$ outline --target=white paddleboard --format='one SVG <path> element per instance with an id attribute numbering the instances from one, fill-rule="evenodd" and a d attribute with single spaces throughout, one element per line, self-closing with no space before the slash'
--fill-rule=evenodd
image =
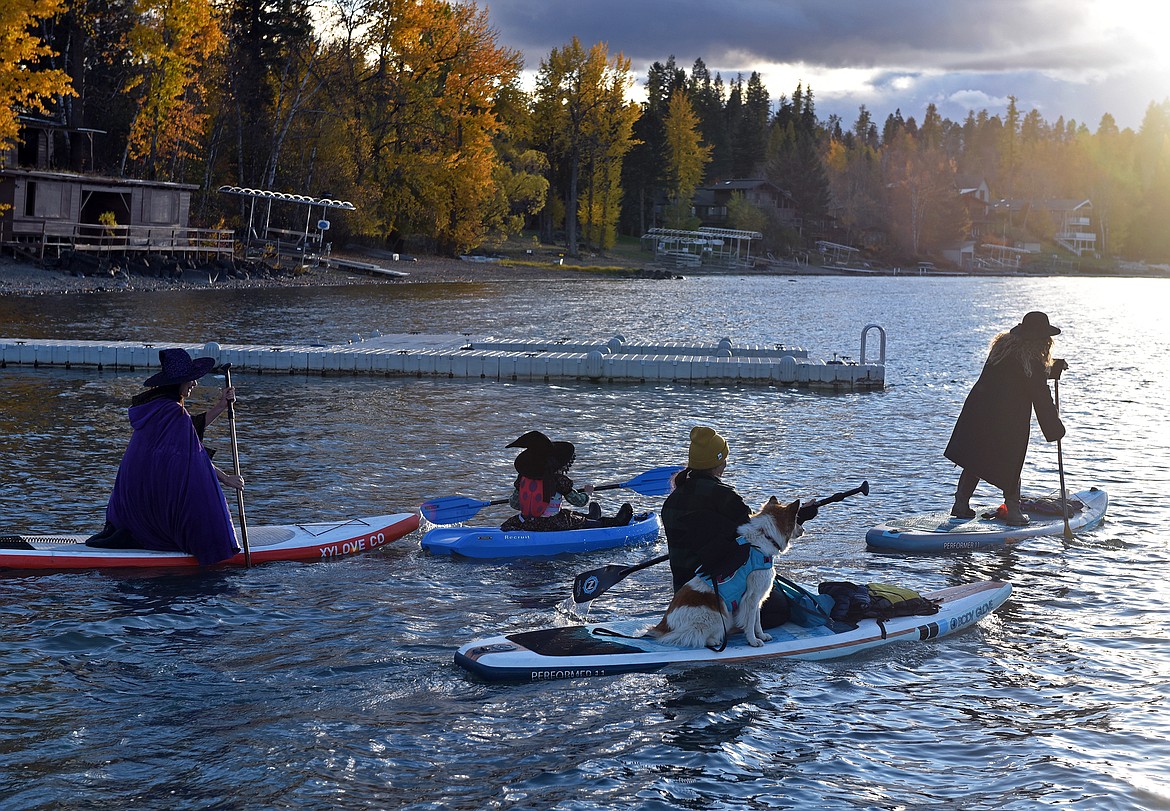
<path id="1" fill-rule="evenodd" d="M 973 625 L 997 609 L 1011 595 L 1011 584 L 998 581 L 981 581 L 922 594 L 942 602 L 937 615 L 895 617 L 884 621 L 884 628 L 874 619 L 864 619 L 845 630 L 835 631 L 827 627 L 805 628 L 790 623 L 766 631 L 774 638 L 760 647 L 749 646 L 741 632 L 731 636 L 722 652 L 704 648 L 679 648 L 640 635 L 657 621 L 634 620 L 596 624 L 545 628 L 490 637 L 463 645 L 454 655 L 455 663 L 487 681 L 534 681 L 609 676 L 625 673 L 655 671 L 668 666 L 689 666 L 714 663 L 741 664 L 757 660 L 781 658 L 811 660 L 836 658 L 894 643 L 928 641 Z"/>
<path id="2" fill-rule="evenodd" d="M 325 560 L 371 551 L 408 534 L 419 527 L 418 513 L 400 513 L 381 516 L 289 525 L 248 527 L 250 559 L 252 563 L 282 560 Z M 85 544 L 86 536 L 58 535 L 0 535 L 0 569 L 84 570 L 126 568 L 199 568 L 196 557 L 181 552 L 138 549 L 109 549 L 90 547 Z M 243 566 L 246 560 L 242 552 L 216 566 Z"/>

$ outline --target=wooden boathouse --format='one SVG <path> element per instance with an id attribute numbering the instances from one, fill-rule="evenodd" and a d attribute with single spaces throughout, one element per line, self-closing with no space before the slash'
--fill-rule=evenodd
<path id="1" fill-rule="evenodd" d="M 25 168 L 0 168 L 0 248 L 43 262 L 47 258 L 59 258 L 69 251 L 99 256 L 146 252 L 171 256 L 231 257 L 235 246 L 231 229 L 201 229 L 188 227 L 192 193 L 198 188 L 194 185 Z"/>

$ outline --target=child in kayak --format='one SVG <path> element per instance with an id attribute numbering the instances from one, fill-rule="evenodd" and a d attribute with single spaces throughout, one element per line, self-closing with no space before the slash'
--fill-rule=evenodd
<path id="1" fill-rule="evenodd" d="M 602 517 L 598 502 L 589 503 L 594 487 L 586 484 L 578 490 L 567 474 L 575 459 L 575 446 L 569 442 L 551 440 L 540 431 L 530 431 L 507 446 L 524 448 L 514 462 L 518 475 L 508 504 L 519 512 L 500 525 L 503 531 L 560 531 L 601 527 L 623 526 L 629 523 L 633 514 L 632 506 L 625 502 L 614 517 Z M 590 507 L 586 515 L 563 507 L 566 502 L 573 507 Z"/>

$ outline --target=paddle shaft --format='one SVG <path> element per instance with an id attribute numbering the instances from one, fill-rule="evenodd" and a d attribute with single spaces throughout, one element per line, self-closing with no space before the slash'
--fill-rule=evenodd
<path id="1" fill-rule="evenodd" d="M 244 504 L 243 490 L 236 490 L 238 511 L 240 523 L 240 532 L 246 567 L 250 567 L 251 561 Z M 239 459 L 235 417 L 234 400 L 228 400 L 228 416 L 230 440 L 235 475 L 242 476 Z M 225 376 L 225 388 L 232 388 L 230 369 L 230 362 L 222 365 Z"/>
<path id="2" fill-rule="evenodd" d="M 1065 540 L 1072 540 L 1073 536 L 1070 525 L 1068 513 L 1067 493 L 1062 450 L 1061 439 L 1057 439 L 1058 467 L 1061 496 L 1061 506 L 1063 518 L 1063 536 Z M 1054 383 L 1054 403 L 1058 414 L 1060 409 L 1059 400 L 1059 378 L 1055 378 Z"/>
<path id="3" fill-rule="evenodd" d="M 633 573 L 669 560 L 669 555 L 663 555 L 623 568 L 619 568 L 612 565 L 580 574 L 574 581 L 574 599 L 579 604 L 592 601 Z M 851 490 L 837 493 L 824 499 L 810 501 L 809 505 L 817 507 L 841 501 L 855 494 L 862 493 L 869 495 L 869 481 L 864 481 L 860 486 Z M 583 590 L 591 579 L 595 579 L 596 583 L 585 600 L 576 600 L 579 591 Z"/>
<path id="4" fill-rule="evenodd" d="M 843 492 L 839 492 L 820 500 L 815 499 L 805 505 L 806 507 L 811 506 L 818 507 L 841 501 L 849 497 L 860 493 L 868 496 L 870 490 L 868 481 L 864 481 L 859 487 Z"/>

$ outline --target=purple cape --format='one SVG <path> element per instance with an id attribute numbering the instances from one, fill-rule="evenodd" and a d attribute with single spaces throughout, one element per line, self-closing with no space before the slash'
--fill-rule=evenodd
<path id="1" fill-rule="evenodd" d="M 147 549 L 183 552 L 194 555 L 202 565 L 214 564 L 235 555 L 239 550 L 227 503 L 211 461 L 185 408 L 173 400 L 163 397 L 129 408 L 129 417 L 133 433 L 121 463 L 107 508 L 106 520 L 116 527 L 127 530 L 138 544 Z"/>

